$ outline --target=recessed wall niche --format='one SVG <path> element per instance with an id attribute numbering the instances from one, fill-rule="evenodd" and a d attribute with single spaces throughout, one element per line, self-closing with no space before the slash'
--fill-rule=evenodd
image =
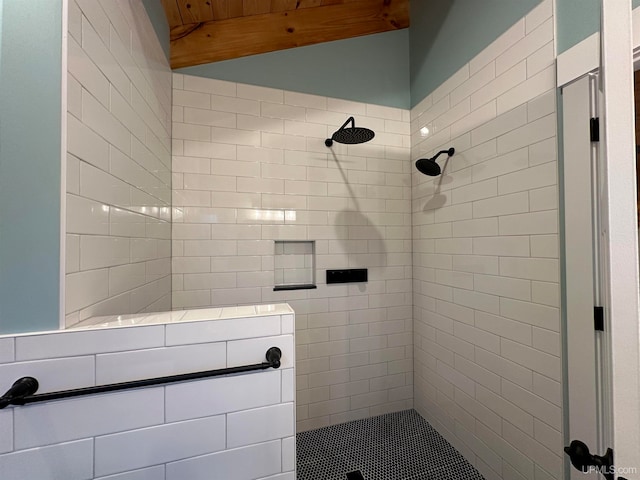
<path id="1" fill-rule="evenodd" d="M 275 241 L 274 252 L 274 291 L 282 290 L 311 289 L 316 288 L 315 275 L 315 241 Z"/>

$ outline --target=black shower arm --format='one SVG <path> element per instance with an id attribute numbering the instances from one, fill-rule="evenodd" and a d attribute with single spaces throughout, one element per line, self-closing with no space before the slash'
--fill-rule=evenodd
<path id="1" fill-rule="evenodd" d="M 430 159 L 431 161 L 435 161 L 440 155 L 444 154 L 448 154 L 449 157 L 453 156 L 454 152 L 455 154 L 455 150 L 453 147 L 446 150 L 442 150 L 435 155 L 435 156 Z"/>
<path id="2" fill-rule="evenodd" d="M 355 128 L 355 122 L 354 117 L 349 117 L 345 123 L 340 127 L 339 131 L 342 130 L 351 122 L 351 128 Z"/>

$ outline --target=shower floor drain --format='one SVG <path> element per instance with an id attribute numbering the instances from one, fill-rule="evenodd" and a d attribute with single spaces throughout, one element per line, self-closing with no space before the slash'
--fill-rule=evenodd
<path id="1" fill-rule="evenodd" d="M 297 434 L 297 480 L 484 480 L 479 472 L 414 410 L 399 412 L 322 428 Z"/>

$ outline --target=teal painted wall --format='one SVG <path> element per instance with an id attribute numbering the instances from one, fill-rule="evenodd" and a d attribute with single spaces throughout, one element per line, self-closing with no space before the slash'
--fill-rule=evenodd
<path id="1" fill-rule="evenodd" d="M 61 78 L 62 0 L 3 1 L 0 53 L 0 333 L 8 333 L 55 329 L 59 328 L 60 224 Z"/>
<path id="2" fill-rule="evenodd" d="M 540 0 L 454 0 L 414 0 L 410 2 L 411 14 L 410 41 L 410 59 L 411 71 L 410 75 L 411 105 L 414 106 L 502 34 L 518 20 L 540 3 Z"/>
<path id="3" fill-rule="evenodd" d="M 409 108 L 409 31 L 400 30 L 274 52 L 180 69 L 176 72 L 187 74 L 333 97 L 402 108 Z"/>
<path id="4" fill-rule="evenodd" d="M 558 53 L 564 52 L 600 30 L 601 0 L 556 0 L 557 28 L 557 41 Z M 640 6 L 640 0 L 632 0 L 632 6 L 634 9 Z"/>
<path id="5" fill-rule="evenodd" d="M 167 59 L 170 59 L 170 29 L 162 6 L 160 0 L 142 0 L 145 8 L 153 26 Z"/>
<path id="6" fill-rule="evenodd" d="M 600 14 L 601 4 L 600 0 L 556 0 L 557 30 L 557 43 L 558 53 L 562 53 L 596 32 L 600 30 Z"/>

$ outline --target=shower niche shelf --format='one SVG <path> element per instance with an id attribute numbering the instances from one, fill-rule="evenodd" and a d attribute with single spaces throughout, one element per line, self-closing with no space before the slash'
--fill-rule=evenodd
<path id="1" fill-rule="evenodd" d="M 274 291 L 290 290 L 311 289 L 317 289 L 315 275 L 315 241 L 275 241 L 274 250 Z"/>

